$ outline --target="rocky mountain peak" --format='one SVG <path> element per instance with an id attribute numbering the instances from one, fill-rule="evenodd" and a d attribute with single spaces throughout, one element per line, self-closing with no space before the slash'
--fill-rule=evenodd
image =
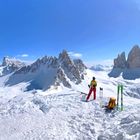
<path id="1" fill-rule="evenodd" d="M 85 67 L 85 65 L 84 65 L 82 61 L 78 60 L 77 61 L 73 61 L 68 54 L 67 51 L 63 50 L 63 52 L 59 54 L 59 59 L 58 57 L 59 64 L 64 71 L 64 72 L 69 79 L 77 84 L 79 84 L 83 78 L 84 77 L 82 73 L 84 71 Z M 84 66 L 83 68 L 80 67 Z"/>
<path id="2" fill-rule="evenodd" d="M 77 70 L 78 68 L 80 72 L 82 72 L 86 69 L 88 68 L 86 67 L 81 59 L 74 59 L 73 61 L 75 65 L 77 68 Z"/>
<path id="3" fill-rule="evenodd" d="M 123 69 L 127 67 L 127 63 L 125 55 L 125 52 L 122 52 L 121 55 L 120 53 L 116 59 L 114 59 L 114 68 L 119 68 Z"/>
<path id="4" fill-rule="evenodd" d="M 66 50 L 63 50 L 62 53 L 59 54 L 59 59 L 62 60 L 68 58 L 69 58 L 69 56 Z"/>
<path id="5" fill-rule="evenodd" d="M 3 59 L 2 66 L 14 66 L 19 68 L 25 65 L 24 63 L 14 58 L 4 57 Z"/>
<path id="6" fill-rule="evenodd" d="M 140 49 L 138 45 L 135 45 L 131 50 L 128 55 L 127 64 L 128 62 L 128 68 L 140 68 Z"/>
<path id="7" fill-rule="evenodd" d="M 125 54 L 124 52 L 115 59 L 114 60 L 114 66 L 112 70 L 108 75 L 111 77 L 117 77 L 121 75 L 122 75 L 123 78 L 132 80 L 133 79 L 140 78 L 140 49 L 138 45 L 135 45 L 131 50 L 128 55 L 127 61 L 126 62 Z"/>
<path id="8" fill-rule="evenodd" d="M 16 71 L 25 66 L 25 63 L 22 62 L 14 58 L 5 57 L 3 58 L 2 67 L 3 65 L 2 76 L 3 76 Z"/>
<path id="9" fill-rule="evenodd" d="M 71 59 L 66 50 L 63 50 L 62 53 L 59 54 L 59 59 L 58 57 L 59 63 L 63 63 L 64 65 L 68 65 L 68 64 L 72 65 L 73 63 Z"/>

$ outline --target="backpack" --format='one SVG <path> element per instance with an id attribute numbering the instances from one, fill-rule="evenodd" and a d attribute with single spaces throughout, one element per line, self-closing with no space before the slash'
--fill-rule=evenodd
<path id="1" fill-rule="evenodd" d="M 110 98 L 107 108 L 110 109 L 114 109 L 116 106 L 116 99 L 114 98 Z"/>

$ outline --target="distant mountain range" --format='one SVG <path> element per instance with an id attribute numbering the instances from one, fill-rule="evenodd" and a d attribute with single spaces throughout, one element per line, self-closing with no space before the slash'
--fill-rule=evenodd
<path id="1" fill-rule="evenodd" d="M 104 65 L 98 64 L 96 65 L 92 65 L 94 66 L 90 67 L 91 70 L 98 71 L 108 71 L 106 72 L 110 71 L 112 71 L 110 70 L 114 67 L 110 65 L 111 66 L 107 65 Z"/>
<path id="2" fill-rule="evenodd" d="M 63 85 L 64 86 L 68 88 L 71 88 L 73 84 L 79 85 L 84 79 L 86 75 L 86 71 L 87 67 L 84 65 L 83 61 L 79 59 L 75 59 L 75 60 L 71 59 L 67 52 L 67 51 L 64 50 L 63 52 L 59 54 L 58 59 L 57 57 L 53 57 L 43 56 L 45 57 L 39 59 L 33 63 L 29 65 L 26 65 L 25 63 L 15 59 L 11 59 L 8 57 L 4 57 L 3 60 L 2 64 L 0 67 L 0 77 L 10 74 L 5 83 L 6 86 L 12 86 L 23 82 L 28 83 L 29 83 L 26 89 L 26 90 L 30 90 L 37 89 L 45 90 L 49 89 L 52 85 L 57 86 Z M 105 71 L 108 73 L 109 77 L 117 77 L 121 76 L 125 79 L 133 79 L 140 78 L 140 50 L 139 46 L 135 45 L 132 49 L 128 55 L 127 60 L 125 56 L 125 52 L 121 53 L 115 60 L 114 58 L 114 64 L 113 66 L 101 65 L 102 64 L 97 65 L 93 65 L 90 69 L 94 71 Z"/>
<path id="3" fill-rule="evenodd" d="M 48 57 L 46 56 L 38 60 L 32 64 L 27 66 L 23 63 L 15 59 L 10 59 L 6 57 L 4 57 L 3 62 L 1 68 L 1 76 L 3 76 L 7 74 L 13 73 L 6 82 L 5 85 L 11 86 L 22 82 L 26 82 L 30 83 L 28 87 L 27 86 L 27 90 L 40 89 L 44 90 L 48 89 L 52 85 L 58 86 L 62 84 L 63 85 L 66 87 L 70 88 L 72 83 L 77 84 L 81 83 L 81 82 L 84 78 L 84 72 L 86 68 L 86 67 L 80 59 L 72 60 L 69 56 L 67 52 L 67 51 L 64 50 L 62 53 L 60 53 L 58 58 L 54 57 Z"/>

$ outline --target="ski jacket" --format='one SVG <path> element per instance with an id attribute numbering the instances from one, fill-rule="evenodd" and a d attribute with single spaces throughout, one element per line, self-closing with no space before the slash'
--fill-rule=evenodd
<path id="1" fill-rule="evenodd" d="M 94 80 L 92 80 L 90 84 L 90 87 L 96 88 L 97 84 L 98 83 Z"/>

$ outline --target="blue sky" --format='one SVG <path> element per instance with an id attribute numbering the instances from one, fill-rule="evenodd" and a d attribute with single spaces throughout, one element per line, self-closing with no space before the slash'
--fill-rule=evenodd
<path id="1" fill-rule="evenodd" d="M 64 49 L 68 50 L 71 55 L 75 55 L 82 58 L 86 62 L 91 62 L 112 59 L 117 56 L 117 54 L 123 52 L 121 51 L 126 51 L 127 54 L 134 44 L 140 44 L 140 2 L 137 0 L 74 0 L 2 0 L 0 2 L 0 59 L 1 61 L 3 56 L 9 56 L 16 57 L 22 59 L 29 60 L 33 60 L 41 56 L 47 55 L 51 55 L 56 56 Z"/>

